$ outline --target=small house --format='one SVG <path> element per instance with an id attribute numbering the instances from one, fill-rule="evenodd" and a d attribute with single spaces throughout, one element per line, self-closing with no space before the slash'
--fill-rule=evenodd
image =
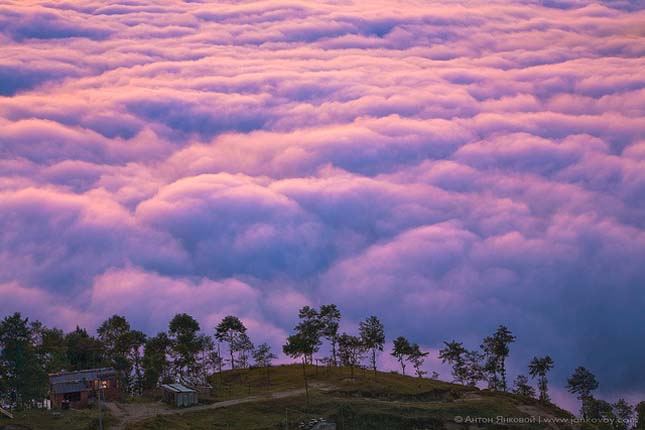
<path id="1" fill-rule="evenodd" d="M 92 401 L 96 400 L 99 394 L 103 400 L 114 400 L 119 397 L 118 384 L 118 374 L 113 368 L 100 368 L 96 369 L 90 369 L 68 372 L 62 372 L 49 375 L 50 397 L 52 407 L 61 408 L 66 404 L 73 408 L 85 408 Z"/>
<path id="2" fill-rule="evenodd" d="M 198 394 L 196 390 L 177 383 L 175 384 L 165 384 L 161 385 L 164 401 L 176 407 L 186 407 L 198 404 Z"/>

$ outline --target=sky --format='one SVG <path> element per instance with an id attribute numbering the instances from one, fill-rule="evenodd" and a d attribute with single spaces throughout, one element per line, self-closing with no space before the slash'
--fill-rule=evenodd
<path id="1" fill-rule="evenodd" d="M 92 329 L 116 312 L 150 335 L 164 329 L 175 312 L 191 313 L 208 333 L 227 313 L 241 316 L 255 342 L 269 341 L 277 350 L 295 323 L 300 306 L 336 303 L 344 314 L 343 330 L 354 332 L 360 320 L 374 313 L 383 320 L 389 340 L 401 334 L 435 352 L 453 338 L 473 349 L 501 323 L 518 335 L 508 362 L 510 376 L 525 372 L 532 356 L 550 354 L 556 363 L 550 375 L 556 401 L 569 405 L 563 386 L 576 366 L 585 366 L 598 376 L 601 396 L 645 399 L 645 6 L 639 1 L 544 0 L 540 1 L 296 1 L 225 2 L 163 0 L 0 0 L 0 316 L 18 312 L 68 330 L 80 325 Z M 428 366 L 450 380 L 449 371 L 432 358 Z M 384 366 L 397 364 L 383 354 Z"/>

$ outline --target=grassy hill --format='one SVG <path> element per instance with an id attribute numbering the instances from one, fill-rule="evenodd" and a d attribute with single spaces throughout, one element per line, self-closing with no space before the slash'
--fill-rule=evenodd
<path id="1" fill-rule="evenodd" d="M 272 367 L 270 385 L 263 369 L 227 371 L 212 377 L 213 394 L 200 396 L 201 406 L 178 410 L 159 403 L 160 393 L 156 391 L 150 392 L 141 398 L 134 398 L 121 405 L 113 405 L 112 411 L 127 410 L 129 415 L 107 417 L 104 430 L 284 430 L 286 417 L 290 429 L 298 429 L 299 423 L 320 417 L 336 422 L 339 430 L 451 430 L 483 428 L 488 429 L 568 429 L 567 425 L 543 423 L 544 419 L 569 418 L 570 414 L 552 405 L 543 405 L 536 401 L 505 393 L 497 393 L 435 380 L 417 378 L 393 373 L 356 371 L 353 379 L 348 368 L 308 367 L 310 391 L 309 403 L 305 398 L 301 365 L 286 365 Z M 0 420 L 0 430 L 85 430 L 97 428 L 97 410 L 61 411 L 54 416 L 48 411 L 34 411 L 21 415 L 15 420 Z M 532 416 L 540 416 L 543 421 L 501 425 L 494 422 L 498 416 L 528 420 Z M 458 423 L 456 417 L 481 423 Z"/>
<path id="2" fill-rule="evenodd" d="M 216 402 L 255 395 L 259 400 L 223 408 L 176 415 L 159 416 L 128 426 L 127 430 L 198 430 L 205 429 L 239 430 L 258 429 L 277 430 L 285 428 L 285 415 L 289 423 L 289 429 L 297 429 L 299 423 L 320 417 L 336 422 L 339 430 L 450 429 L 485 428 L 496 429 L 568 428 L 562 425 L 549 426 L 542 422 L 509 425 L 485 424 L 481 426 L 455 423 L 455 417 L 487 419 L 495 419 L 500 416 L 526 419 L 531 416 L 569 418 L 570 414 L 552 405 L 545 406 L 534 400 L 503 393 L 496 393 L 434 380 L 416 378 L 392 373 L 355 371 L 355 377 L 351 378 L 349 369 L 309 368 L 310 400 L 307 404 L 304 393 L 280 398 L 269 398 L 273 394 L 303 388 L 302 369 L 299 365 L 273 367 L 271 371 L 271 385 L 267 384 L 265 372 L 260 368 L 247 371 L 225 371 L 221 378 L 216 374 L 212 381 L 216 388 L 214 396 L 201 396 L 205 402 Z"/>

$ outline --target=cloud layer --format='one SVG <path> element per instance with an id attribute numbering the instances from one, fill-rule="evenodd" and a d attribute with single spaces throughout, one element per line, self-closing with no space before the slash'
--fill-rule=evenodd
<path id="1" fill-rule="evenodd" d="M 193 312 L 207 329 L 228 312 L 242 315 L 256 338 L 280 345 L 302 304 L 338 303 L 351 327 L 370 313 L 383 317 L 390 338 L 403 333 L 434 350 L 446 339 L 462 339 L 472 347 L 502 322 L 520 337 L 511 360 L 512 373 L 523 372 L 532 355 L 548 353 L 555 358 L 554 380 L 559 385 L 577 364 L 596 372 L 606 395 L 645 393 L 645 313 L 645 65 L 645 10 L 633 1 L 492 2 L 475 0 L 460 3 L 378 1 L 362 2 L 187 2 L 175 0 L 101 1 L 14 1 L 0 3 L 0 271 L 0 315 L 18 310 L 67 329 L 79 323 L 92 327 L 114 312 L 122 313 L 149 332 L 161 330 L 174 312 Z"/>

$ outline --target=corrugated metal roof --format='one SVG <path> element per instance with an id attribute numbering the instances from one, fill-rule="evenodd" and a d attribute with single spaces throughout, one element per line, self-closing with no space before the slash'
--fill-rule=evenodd
<path id="1" fill-rule="evenodd" d="M 71 382 L 69 383 L 61 383 L 53 385 L 53 392 L 58 394 L 62 394 L 76 392 L 87 391 L 90 389 L 86 383 L 80 382 Z"/>
<path id="2" fill-rule="evenodd" d="M 96 380 L 96 379 L 112 377 L 116 375 L 116 371 L 112 368 L 100 368 L 96 369 L 89 369 L 71 372 L 62 372 L 55 374 L 50 374 L 49 377 L 50 385 L 65 383 L 78 382 L 88 380 Z"/>
<path id="3" fill-rule="evenodd" d="M 178 393 L 195 393 L 196 391 L 181 384 L 165 384 L 161 385 L 162 388 Z"/>

